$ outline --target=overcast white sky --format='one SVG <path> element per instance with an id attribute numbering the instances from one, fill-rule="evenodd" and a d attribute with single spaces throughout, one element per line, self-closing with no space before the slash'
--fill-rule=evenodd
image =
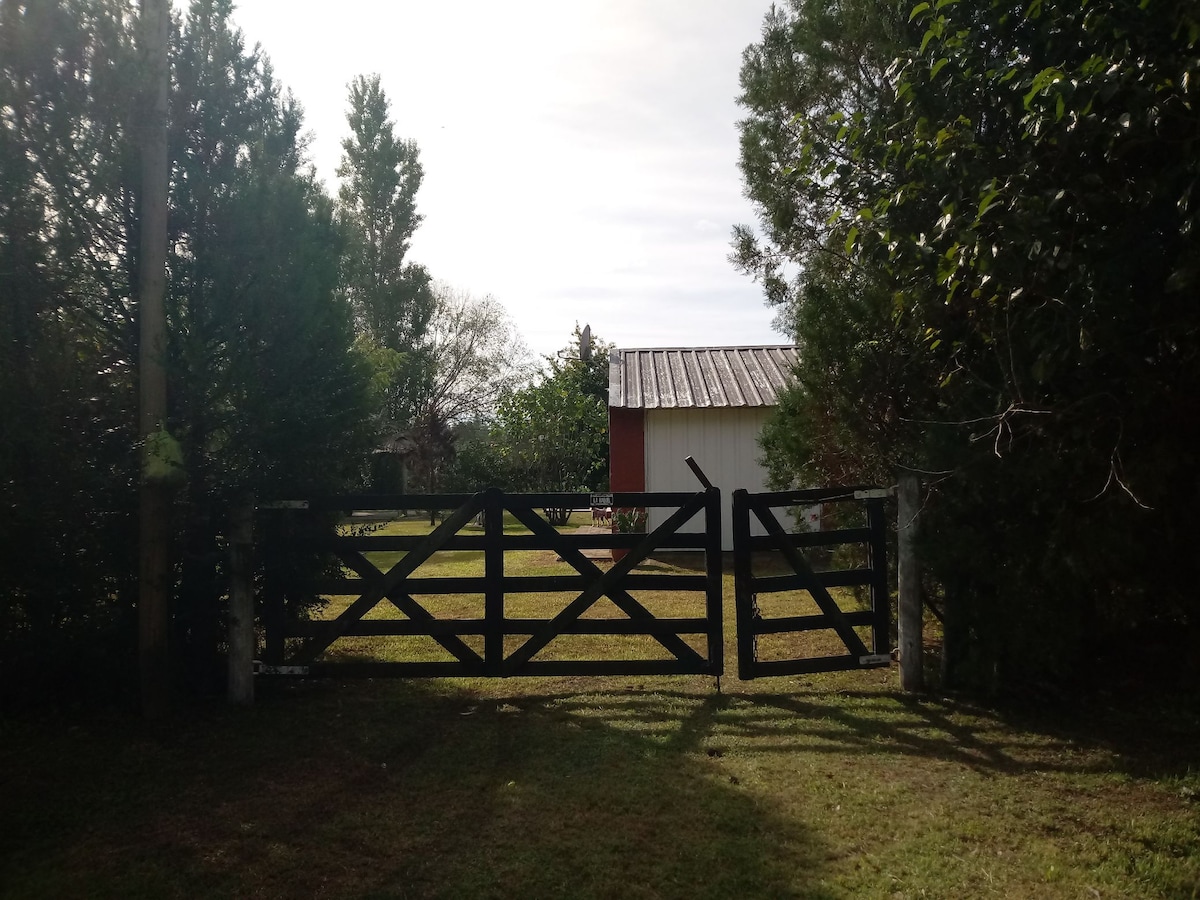
<path id="1" fill-rule="evenodd" d="M 477 295 L 492 294 L 506 306 L 533 352 L 546 354 L 566 345 L 576 321 L 620 346 L 699 346 L 787 342 L 774 330 L 760 289 L 728 263 L 731 225 L 755 221 L 737 170 L 738 74 L 742 49 L 758 38 L 768 0 L 285 0 L 239 0 L 234 16 L 251 44 L 262 43 L 279 77 L 305 108 L 314 163 L 331 192 L 344 136 L 347 85 L 356 74 L 378 73 L 392 104 L 397 136 L 417 141 L 426 175 L 417 206 L 424 218 L 409 254 L 438 278 Z"/>

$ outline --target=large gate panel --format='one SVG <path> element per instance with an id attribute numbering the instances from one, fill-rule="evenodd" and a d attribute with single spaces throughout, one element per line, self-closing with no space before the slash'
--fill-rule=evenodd
<path id="1" fill-rule="evenodd" d="M 721 499 L 719 489 L 699 492 L 613 493 L 606 498 L 612 506 L 675 510 L 647 534 L 562 534 L 537 512 L 546 508 L 585 509 L 592 498 L 586 494 L 507 495 L 495 489 L 468 496 L 356 497 L 277 505 L 270 533 L 282 533 L 283 517 L 334 510 L 423 509 L 461 505 L 427 535 L 364 535 L 327 537 L 309 542 L 312 553 L 332 553 L 354 576 L 289 587 L 287 572 L 268 571 L 264 617 L 266 654 L 260 674 L 445 676 L 723 674 L 722 563 L 720 547 Z M 538 653 L 560 635 L 644 635 L 667 659 L 537 659 Z M 431 637 L 450 658 L 446 660 L 331 661 L 321 657 L 342 638 L 400 636 Z M 631 594 L 633 590 L 683 590 L 704 596 L 704 615 L 670 618 L 654 615 Z M 356 597 L 335 619 L 314 621 L 290 619 L 285 598 L 289 590 Z M 416 570 L 435 553 L 450 550 L 483 551 L 483 574 L 469 577 L 421 577 Z M 704 560 L 704 574 L 684 575 L 633 571 L 650 554 L 660 549 L 700 551 Z M 575 570 L 572 574 L 514 575 L 505 570 L 506 551 L 550 550 Z M 559 592 L 575 596 L 551 617 L 508 616 L 505 602 L 515 595 Z M 464 593 L 482 595 L 482 618 L 440 618 L 430 612 L 428 596 Z M 583 549 L 624 548 L 628 554 L 605 570 L 584 555 Z M 624 613 L 624 618 L 580 618 L 603 599 Z M 364 555 L 374 551 L 402 551 L 406 554 L 384 571 Z M 503 524 L 506 511 L 529 529 L 527 534 L 505 534 Z M 388 603 L 405 618 L 364 618 L 375 608 Z M 483 520 L 483 534 L 460 534 L 460 530 L 479 515 Z M 682 635 L 703 636 L 703 650 L 695 649 Z M 679 526 L 700 521 L 701 531 L 683 532 Z"/>

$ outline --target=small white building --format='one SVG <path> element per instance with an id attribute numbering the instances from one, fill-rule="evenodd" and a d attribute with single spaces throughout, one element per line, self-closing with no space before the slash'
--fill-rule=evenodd
<path id="1" fill-rule="evenodd" d="M 610 438 L 610 486 L 613 491 L 696 491 L 702 487 L 683 460 L 690 455 L 722 493 L 722 547 L 732 549 L 732 492 L 740 487 L 752 492 L 766 490 L 766 473 L 760 462 L 759 434 L 781 390 L 790 379 L 797 358 L 794 346 L 617 349 L 610 355 L 609 410 Z M 651 529 L 665 520 L 671 510 L 650 509 L 648 525 Z"/>

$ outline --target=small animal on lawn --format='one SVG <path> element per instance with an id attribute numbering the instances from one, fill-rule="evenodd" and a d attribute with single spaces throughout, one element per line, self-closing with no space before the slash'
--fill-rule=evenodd
<path id="1" fill-rule="evenodd" d="M 607 524 L 611 525 L 612 521 L 612 507 L 591 507 L 593 524 Z"/>

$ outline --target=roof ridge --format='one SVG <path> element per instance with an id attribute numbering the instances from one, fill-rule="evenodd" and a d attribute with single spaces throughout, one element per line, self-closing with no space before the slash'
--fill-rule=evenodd
<path id="1" fill-rule="evenodd" d="M 785 349 L 797 349 L 797 344 L 746 344 L 724 345 L 690 346 L 625 347 L 614 347 L 615 352 L 621 353 L 632 352 L 672 352 L 722 350 L 762 350 Z"/>

